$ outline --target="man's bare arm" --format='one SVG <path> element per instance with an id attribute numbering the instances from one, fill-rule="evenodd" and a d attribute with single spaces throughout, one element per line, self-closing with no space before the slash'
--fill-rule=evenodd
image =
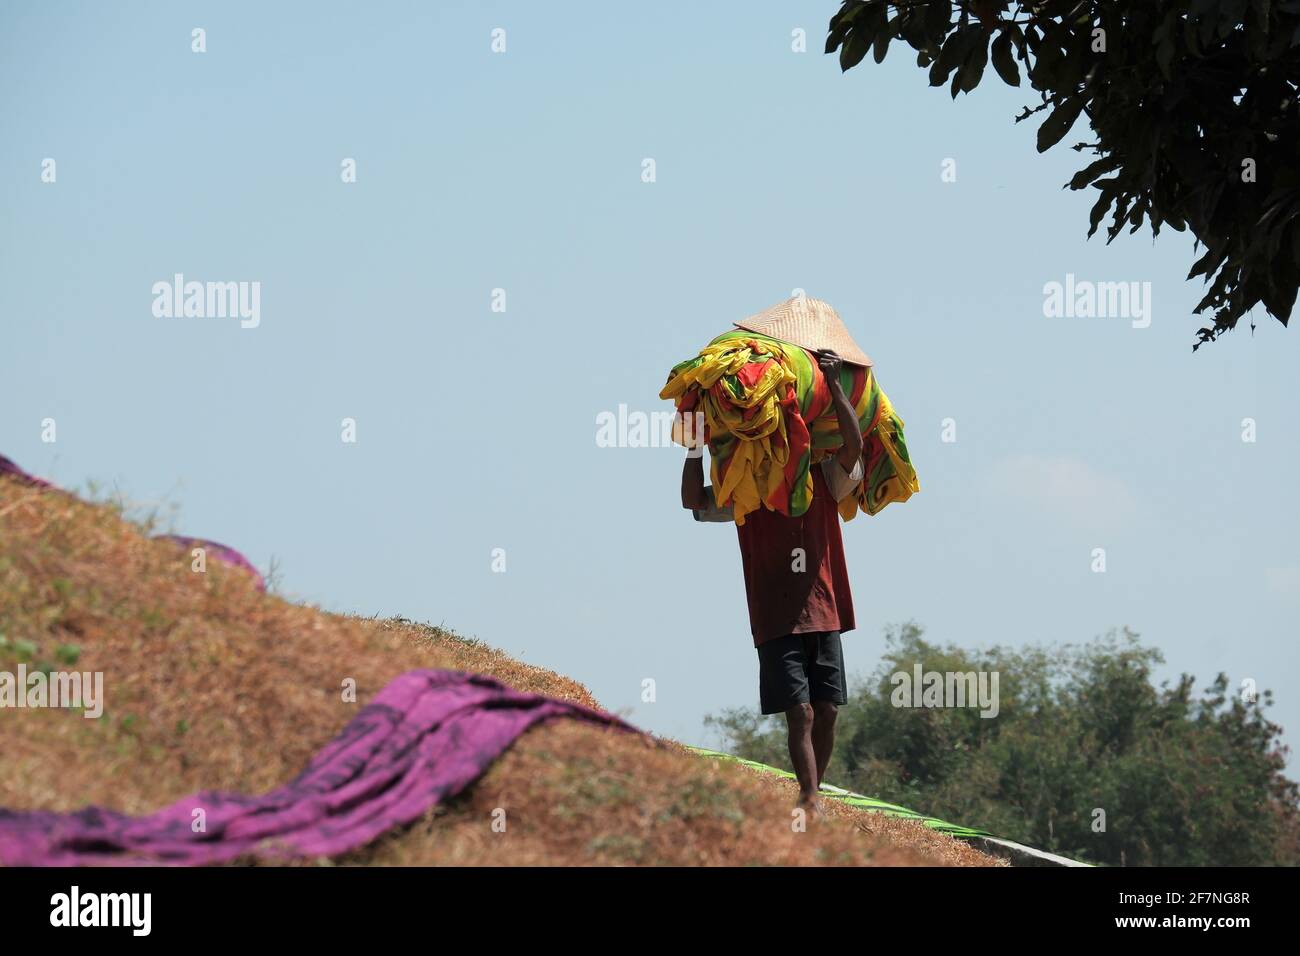
<path id="1" fill-rule="evenodd" d="M 702 449 L 695 449 L 687 454 L 683 467 L 681 483 L 681 496 L 682 506 L 687 509 L 696 510 L 706 508 L 709 502 L 705 490 L 703 471 L 703 458 Z"/>
<path id="2" fill-rule="evenodd" d="M 841 359 L 831 350 L 823 350 L 817 354 L 818 363 L 829 388 L 843 445 L 837 454 L 838 462 L 845 472 L 852 473 L 863 450 L 863 442 L 856 413 L 840 382 Z"/>

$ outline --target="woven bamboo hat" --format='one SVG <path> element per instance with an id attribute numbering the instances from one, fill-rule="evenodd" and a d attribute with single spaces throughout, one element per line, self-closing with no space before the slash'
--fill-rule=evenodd
<path id="1" fill-rule="evenodd" d="M 804 297 L 794 297 L 771 307 L 742 321 L 733 323 L 739 328 L 786 341 L 813 351 L 832 350 L 847 363 L 863 366 L 872 366 L 872 361 L 856 343 L 835 310 L 825 301 Z"/>

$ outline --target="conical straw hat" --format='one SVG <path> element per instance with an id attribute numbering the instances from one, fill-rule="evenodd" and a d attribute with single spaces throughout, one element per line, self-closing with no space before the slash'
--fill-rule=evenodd
<path id="1" fill-rule="evenodd" d="M 822 300 L 795 297 L 773 306 L 734 325 L 745 330 L 783 340 L 813 351 L 832 350 L 848 363 L 863 366 L 872 366 L 872 361 L 854 341 L 845 325 L 831 306 Z"/>

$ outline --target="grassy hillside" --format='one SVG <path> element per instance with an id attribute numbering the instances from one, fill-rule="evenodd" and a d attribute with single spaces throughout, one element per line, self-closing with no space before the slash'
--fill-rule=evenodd
<path id="1" fill-rule="evenodd" d="M 256 591 L 246 574 L 210 561 L 206 573 L 193 573 L 188 552 L 150 539 L 115 509 L 0 477 L 0 670 L 14 672 L 19 664 L 104 673 L 105 709 L 99 720 L 61 709 L 0 709 L 0 808 L 70 810 L 97 803 L 140 815 L 202 788 L 262 792 L 291 779 L 386 682 L 403 671 L 424 666 L 483 672 L 521 689 L 600 706 L 581 684 L 435 627 L 330 614 Z M 999 865 L 997 861 L 925 827 L 835 805 L 805 833 L 791 832 L 791 785 L 626 734 L 559 720 L 528 732 L 467 794 L 338 862 L 363 864 L 741 864 Z M 493 833 L 491 813 L 500 806 L 509 814 L 506 833 Z M 357 703 L 345 703 L 340 689 L 348 677 L 356 681 Z"/>

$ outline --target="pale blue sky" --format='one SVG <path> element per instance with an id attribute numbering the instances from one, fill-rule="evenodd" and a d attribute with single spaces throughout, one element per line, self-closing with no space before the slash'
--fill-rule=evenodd
<path id="1" fill-rule="evenodd" d="M 1195 354 L 1190 237 L 1084 239 L 1090 195 L 1060 189 L 1081 160 L 1064 146 L 1038 157 L 1032 124 L 1011 122 L 1031 94 L 988 79 L 970 98 L 931 88 L 905 47 L 845 75 L 819 50 L 836 0 L 616 6 L 605 3 L 7 3 L 0 13 L 0 312 L 0 452 L 64 485 L 117 482 L 132 500 L 180 502 L 178 530 L 231 543 L 263 568 L 276 555 L 288 594 L 328 609 L 439 622 L 585 682 L 604 704 L 652 730 L 700 742 L 704 713 L 756 702 L 756 669 L 733 530 L 695 524 L 678 506 L 679 449 L 596 447 L 596 415 L 619 406 L 654 412 L 667 369 L 735 321 L 803 289 L 834 304 L 877 365 L 879 378 L 903 417 L 924 490 L 909 502 L 844 527 L 860 628 L 845 640 L 850 669 L 864 674 L 877 664 L 884 625 L 914 617 L 934 640 L 969 645 L 1083 640 L 1127 624 L 1168 655 L 1167 676 L 1254 678 L 1280 695 L 1273 719 L 1297 725 L 1300 522 L 1294 500 L 1300 396 L 1292 385 L 1298 340 L 1269 318 Z M 261 324 L 153 317 L 151 285 L 180 271 L 193 280 L 261 282 Z M 1042 286 L 1070 274 L 1092 281 L 1150 281 L 1155 310 L 1149 329 L 1118 319 L 1045 319 Z M 358 420 L 357 444 L 339 441 L 344 416 Z M 207 53 L 191 53 L 191 28 L 207 29 Z M 357 159 L 358 183 L 339 181 L 344 157 Z M 44 417 L 57 419 L 58 443 L 40 442 Z M 809 53 L 791 52 L 793 29 L 807 29 Z M 1107 549 L 1107 573 L 1090 571 L 1094 547 Z M 44 158 L 57 160 L 57 183 L 39 181 Z M 1258 442 L 1242 443 L 1244 417 L 1258 420 Z M 507 573 L 491 572 L 492 548 L 506 549 Z M 943 419 L 957 420 L 957 443 L 940 442 Z M 507 312 L 491 312 L 491 289 L 506 289 Z M 657 681 L 657 702 L 639 702 L 644 678 Z M 489 49 L 495 27 L 506 29 L 507 52 Z M 640 181 L 645 157 L 657 161 L 657 182 Z M 940 180 L 946 158 L 956 160 L 957 182 Z"/>

